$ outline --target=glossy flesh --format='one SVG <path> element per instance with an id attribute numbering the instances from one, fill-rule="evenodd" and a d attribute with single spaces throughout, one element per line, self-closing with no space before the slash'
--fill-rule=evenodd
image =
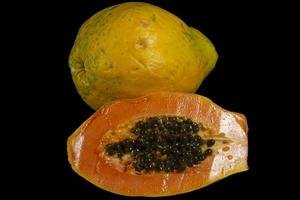
<path id="1" fill-rule="evenodd" d="M 85 122 L 75 132 L 68 140 L 68 151 L 69 161 L 73 169 L 80 175 L 100 188 L 116 193 L 129 196 L 165 196 L 188 192 L 205 186 L 232 174 L 247 170 L 248 169 L 247 160 L 248 146 L 247 131 L 248 131 L 246 119 L 243 115 L 227 111 L 218 106 L 206 98 L 199 95 L 176 93 L 154 93 L 149 95 L 135 99 L 116 101 L 101 108 Z M 156 116 L 159 115 L 175 115 L 188 117 L 210 129 L 209 136 L 220 142 L 215 145 L 214 154 L 198 165 L 182 172 L 178 173 L 157 173 L 140 175 L 125 173 L 115 167 L 113 163 L 106 159 L 101 149 L 101 140 L 104 134 L 109 130 L 115 129 L 118 125 L 137 118 L 148 116 Z"/>

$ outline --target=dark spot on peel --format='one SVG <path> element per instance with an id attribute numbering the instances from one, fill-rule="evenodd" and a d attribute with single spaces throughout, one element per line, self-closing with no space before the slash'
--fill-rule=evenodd
<path id="1" fill-rule="evenodd" d="M 141 23 L 141 25 L 145 28 L 149 26 L 149 22 L 145 20 L 142 20 Z"/>
<path id="2" fill-rule="evenodd" d="M 147 38 L 139 38 L 136 42 L 135 46 L 137 50 L 138 49 L 143 49 L 147 47 L 148 45 L 148 43 Z"/>
<path id="3" fill-rule="evenodd" d="M 104 70 L 110 70 L 114 67 L 113 63 L 109 62 L 111 63 L 106 63 L 104 64 L 105 66 Z"/>
<path id="4" fill-rule="evenodd" d="M 105 54 L 106 53 L 105 49 L 101 48 L 100 50 L 102 54 Z"/>

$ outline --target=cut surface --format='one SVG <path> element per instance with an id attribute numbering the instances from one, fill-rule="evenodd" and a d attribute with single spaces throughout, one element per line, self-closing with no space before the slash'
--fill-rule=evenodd
<path id="1" fill-rule="evenodd" d="M 73 169 L 80 175 L 100 188 L 119 194 L 131 196 L 165 196 L 188 192 L 205 186 L 232 174 L 248 169 L 247 160 L 248 145 L 247 134 L 247 122 L 243 115 L 227 111 L 218 106 L 206 98 L 199 95 L 176 93 L 154 93 L 136 99 L 116 101 L 101 108 L 77 129 L 68 139 L 68 151 L 69 161 Z M 155 128 L 162 123 L 164 128 Z M 172 121 L 174 125 L 165 125 Z M 170 119 L 163 124 L 163 119 Z M 153 119 L 161 122 L 153 123 Z M 149 153 L 150 161 L 146 159 Z M 195 138 L 195 143 L 191 142 Z"/>

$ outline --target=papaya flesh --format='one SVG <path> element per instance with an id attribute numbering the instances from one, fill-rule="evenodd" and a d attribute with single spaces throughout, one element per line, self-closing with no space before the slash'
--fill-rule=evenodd
<path id="1" fill-rule="evenodd" d="M 244 115 L 226 110 L 217 105 L 207 98 L 199 95 L 193 94 L 160 92 L 150 94 L 134 99 L 125 99 L 112 102 L 103 106 L 88 119 L 68 138 L 67 147 L 69 161 L 73 170 L 81 176 L 98 187 L 111 192 L 127 196 L 147 196 L 151 197 L 160 196 L 166 196 L 189 192 L 206 186 L 230 175 L 240 172 L 248 170 L 247 158 L 248 152 L 248 128 L 246 119 Z M 129 164 L 129 165 L 122 162 L 123 157 L 110 156 L 107 152 L 107 145 L 116 143 L 123 140 L 131 137 L 130 128 L 139 119 L 151 118 L 158 116 L 169 116 L 182 117 L 186 119 L 190 119 L 194 122 L 201 124 L 203 130 L 196 133 L 205 141 L 213 141 L 213 144 L 203 144 L 212 150 L 210 155 L 200 162 L 186 167 L 182 170 L 167 171 L 161 170 L 159 171 L 139 172 Z"/>

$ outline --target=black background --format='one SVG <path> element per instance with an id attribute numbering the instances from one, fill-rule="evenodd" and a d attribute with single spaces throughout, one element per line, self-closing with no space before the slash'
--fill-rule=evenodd
<path id="1" fill-rule="evenodd" d="M 283 20 L 281 12 L 288 12 L 285 6 L 273 3 L 262 4 L 258 1 L 229 2 L 181 0 L 148 1 L 171 12 L 179 17 L 189 25 L 198 29 L 208 37 L 214 44 L 220 57 L 215 68 L 202 84 L 197 93 L 208 97 L 221 106 L 229 110 L 245 114 L 248 119 L 249 131 L 249 171 L 231 176 L 202 189 L 193 192 L 163 199 L 176 199 L 210 197 L 229 197 L 239 199 L 242 195 L 248 197 L 255 197 L 259 194 L 280 193 L 283 189 L 283 182 L 279 180 L 284 176 L 279 166 L 285 150 L 270 150 L 269 146 L 273 141 L 277 143 L 283 118 L 277 115 L 284 109 L 279 106 L 281 95 L 289 99 L 289 91 L 283 88 L 281 84 L 284 76 L 280 59 L 283 49 L 278 39 L 285 28 L 287 20 Z M 94 112 L 80 98 L 73 84 L 68 66 L 68 57 L 78 30 L 82 23 L 95 13 L 109 6 L 126 1 L 108 0 L 93 0 L 83 1 L 66 1 L 59 3 L 35 3 L 31 9 L 23 9 L 22 4 L 17 10 L 21 15 L 14 21 L 18 24 L 17 29 L 22 31 L 21 35 L 16 30 L 13 36 L 18 44 L 20 36 L 23 44 L 17 49 L 24 54 L 12 62 L 24 61 L 21 72 L 16 75 L 22 82 L 13 87 L 19 92 L 10 101 L 15 105 L 23 104 L 19 108 L 18 112 L 23 114 L 18 125 L 11 125 L 15 131 L 19 133 L 17 143 L 20 148 L 14 149 L 19 156 L 17 163 L 17 177 L 27 177 L 18 179 L 25 193 L 57 197 L 61 195 L 66 195 L 70 198 L 77 197 L 93 198 L 118 199 L 126 198 L 102 190 L 92 185 L 73 172 L 67 160 L 66 143 L 68 136 L 86 119 Z M 9 159 L 15 161 L 15 156 Z M 16 131 L 18 127 L 23 131 Z M 279 82 L 277 77 L 282 77 Z"/>

